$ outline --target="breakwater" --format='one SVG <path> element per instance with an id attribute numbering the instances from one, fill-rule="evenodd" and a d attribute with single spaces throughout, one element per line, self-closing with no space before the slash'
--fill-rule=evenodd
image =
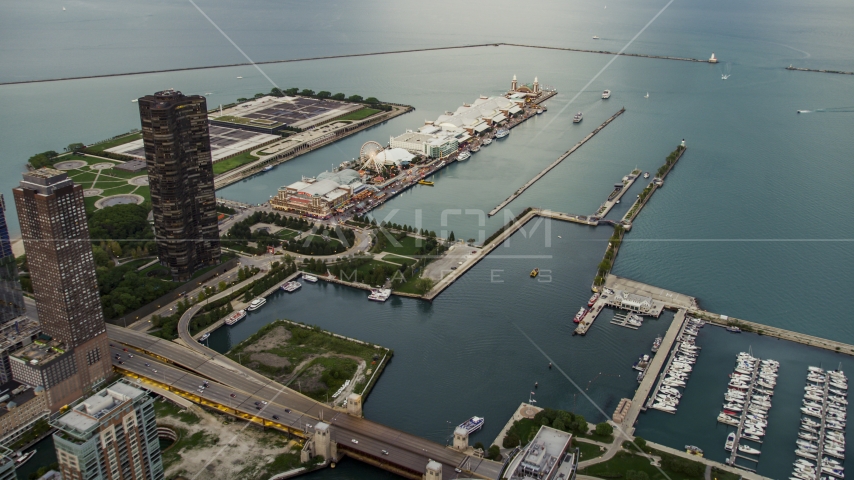
<path id="1" fill-rule="evenodd" d="M 854 75 L 854 72 L 843 71 L 822 69 L 813 69 L 797 67 L 791 65 L 787 67 L 786 66 L 786 70 L 822 73 L 840 74 L 847 75 Z"/>
<path id="2" fill-rule="evenodd" d="M 626 214 L 620 222 L 624 224 L 630 229 L 632 220 L 636 217 L 652 196 L 657 189 L 663 186 L 664 179 L 676 164 L 687 148 L 684 144 L 684 139 L 683 143 L 667 158 L 667 162 L 662 166 L 657 175 L 649 185 L 644 189 L 628 212 Z"/>
<path id="3" fill-rule="evenodd" d="M 583 145 L 608 125 L 615 119 L 625 112 L 625 108 L 621 108 L 620 110 L 610 117 L 570 149 L 565 152 L 538 174 L 517 190 L 488 213 L 490 217 L 496 214 L 507 205 L 520 196 L 525 191 Z"/>
<path id="4" fill-rule="evenodd" d="M 373 52 L 286 59 L 254 62 L 254 65 L 260 65 L 286 63 L 336 59 L 424 52 L 448 50 L 508 46 L 586 53 L 626 56 L 655 59 L 686 61 L 702 63 L 708 63 L 708 60 L 660 55 L 618 52 L 599 50 L 507 43 L 472 44 L 465 45 L 396 50 Z M 189 71 L 222 68 L 246 66 L 254 66 L 249 62 L 190 67 L 139 71 L 107 74 L 79 76 L 5 82 L 0 83 L 0 86 L 7 85 L 54 82 L 152 74 Z"/>

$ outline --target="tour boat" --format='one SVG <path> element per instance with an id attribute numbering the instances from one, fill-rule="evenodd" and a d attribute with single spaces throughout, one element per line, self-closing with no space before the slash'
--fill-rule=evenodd
<path id="1" fill-rule="evenodd" d="M 472 155 L 467 151 L 462 151 L 457 158 L 458 161 L 464 161 L 468 159 Z"/>
<path id="2" fill-rule="evenodd" d="M 495 138 L 503 138 L 509 135 L 509 130 L 505 129 L 500 129 L 496 131 Z"/>
<path id="3" fill-rule="evenodd" d="M 241 320 L 246 317 L 246 310 L 239 310 L 234 312 L 225 319 L 224 323 L 229 326 L 233 325 Z"/>
<path id="4" fill-rule="evenodd" d="M 539 269 L 537 268 L 536 268 L 532 270 L 530 274 L 530 277 L 537 277 L 539 273 Z"/>
<path id="5" fill-rule="evenodd" d="M 643 175 L 643 178 L 648 179 L 650 176 L 649 172 L 645 172 Z"/>
<path id="6" fill-rule="evenodd" d="M 417 182 L 418 184 L 423 185 L 430 186 L 434 186 L 434 182 L 425 180 L 422 179 Z"/>
<path id="7" fill-rule="evenodd" d="M 588 310 L 582 307 L 575 316 L 573 321 L 575 322 L 573 323 L 580 323 L 583 318 L 586 314 Z"/>
<path id="8" fill-rule="evenodd" d="M 262 171 L 265 172 L 271 171 L 274 167 L 275 166 L 270 165 L 263 167 Z"/>
<path id="9" fill-rule="evenodd" d="M 611 91 L 609 90 L 604 90 L 603 95 L 602 93 L 602 98 L 605 99 L 606 99 L 610 98 L 611 94 Z"/>
<path id="10" fill-rule="evenodd" d="M 469 419 L 458 426 L 458 428 L 462 428 L 466 430 L 470 435 L 484 426 L 485 419 L 481 417 L 474 416 Z"/>
<path id="11" fill-rule="evenodd" d="M 390 297 L 391 293 L 391 289 L 372 289 L 368 299 L 372 301 L 385 302 Z"/>
<path id="12" fill-rule="evenodd" d="M 201 343 L 208 339 L 210 337 L 210 333 L 205 333 L 205 334 L 201 336 L 198 340 L 199 343 Z"/>
<path id="13" fill-rule="evenodd" d="M 303 280 L 311 283 L 315 283 L 319 280 L 318 279 L 316 276 L 305 274 L 302 275 Z"/>
<path id="14" fill-rule="evenodd" d="M 289 281 L 282 285 L 281 289 L 286 292 L 291 293 L 301 288 L 302 284 L 298 282 L 294 281 Z"/>
<path id="15" fill-rule="evenodd" d="M 578 112 L 573 118 L 573 123 L 579 123 L 582 121 L 583 117 L 582 112 Z"/>
<path id="16" fill-rule="evenodd" d="M 599 39 L 599 37 L 595 35 L 591 38 L 594 39 Z"/>
<path id="17" fill-rule="evenodd" d="M 15 459 L 15 468 L 18 468 L 25 463 L 31 459 L 38 451 L 34 449 L 26 453 L 22 454 L 19 452 L 17 457 Z"/>
<path id="18" fill-rule="evenodd" d="M 488 137 L 484 139 L 482 143 L 483 146 L 487 146 L 491 144 L 493 140 L 489 137 Z"/>
<path id="19" fill-rule="evenodd" d="M 741 329 L 738 327 L 732 326 L 730 326 L 726 328 L 726 331 L 733 333 L 741 333 Z"/>
<path id="20" fill-rule="evenodd" d="M 262 297 L 261 298 L 257 298 L 253 300 L 247 308 L 247 311 L 252 311 L 256 310 L 260 308 L 266 303 L 266 299 Z"/>

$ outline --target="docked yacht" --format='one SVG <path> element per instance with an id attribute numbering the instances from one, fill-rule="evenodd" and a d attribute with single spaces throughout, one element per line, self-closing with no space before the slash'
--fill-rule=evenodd
<path id="1" fill-rule="evenodd" d="M 507 129 L 500 129 L 496 131 L 495 138 L 503 138 L 509 135 L 510 131 Z"/>
<path id="2" fill-rule="evenodd" d="M 460 153 L 457 158 L 458 161 L 464 161 L 470 158 L 471 154 L 467 151 L 464 151 Z"/>
<path id="3" fill-rule="evenodd" d="M 262 297 L 255 299 L 251 301 L 250 305 L 248 306 L 246 310 L 249 311 L 254 311 L 260 308 L 266 303 L 266 299 Z"/>
<path id="4" fill-rule="evenodd" d="M 234 312 L 225 319 L 224 323 L 229 326 L 231 326 L 235 324 L 241 320 L 246 317 L 246 310 L 239 310 Z"/>
<path id="5" fill-rule="evenodd" d="M 319 280 L 318 279 L 316 276 L 305 274 L 302 275 L 303 280 L 311 283 L 315 283 Z"/>
<path id="6" fill-rule="evenodd" d="M 291 293 L 301 288 L 302 284 L 298 282 L 294 281 L 289 281 L 282 285 L 281 289 L 286 292 Z"/>
<path id="7" fill-rule="evenodd" d="M 735 441 L 735 436 L 736 436 L 735 432 L 731 432 L 727 437 L 725 444 L 725 450 L 731 452 Z"/>
<path id="8" fill-rule="evenodd" d="M 205 334 L 201 336 L 198 340 L 199 343 L 201 343 L 205 341 L 210 337 L 210 333 L 205 333 Z"/>
<path id="9" fill-rule="evenodd" d="M 372 301 L 385 302 L 390 297 L 391 293 L 391 289 L 372 289 L 368 299 Z"/>
<path id="10" fill-rule="evenodd" d="M 493 141 L 491 137 L 487 137 L 483 140 L 482 144 L 483 146 L 487 146 L 491 144 Z"/>

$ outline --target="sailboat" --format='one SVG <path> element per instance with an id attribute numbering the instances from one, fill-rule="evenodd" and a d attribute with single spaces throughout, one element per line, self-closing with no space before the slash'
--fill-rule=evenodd
<path id="1" fill-rule="evenodd" d="M 647 99 L 649 98 L 649 93 L 647 92 L 645 96 L 643 97 Z"/>

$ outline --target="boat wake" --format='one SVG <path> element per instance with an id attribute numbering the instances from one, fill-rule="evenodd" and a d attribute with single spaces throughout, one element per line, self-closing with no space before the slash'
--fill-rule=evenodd
<path id="1" fill-rule="evenodd" d="M 854 113 L 854 105 L 849 107 L 839 107 L 823 108 L 811 110 L 797 110 L 797 113 Z"/>
<path id="2" fill-rule="evenodd" d="M 722 80 L 726 80 L 731 76 L 732 64 L 731 62 L 726 62 L 722 64 L 721 65 L 721 78 Z"/>

